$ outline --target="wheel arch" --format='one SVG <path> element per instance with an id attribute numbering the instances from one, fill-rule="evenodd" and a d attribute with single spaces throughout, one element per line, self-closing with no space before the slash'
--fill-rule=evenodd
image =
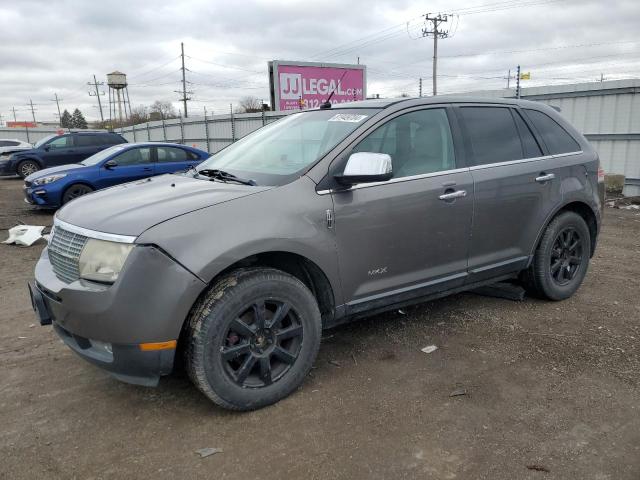
<path id="1" fill-rule="evenodd" d="M 221 276 L 231 271 L 239 268 L 266 267 L 275 268 L 291 275 L 303 282 L 316 298 L 324 324 L 333 319 L 335 308 L 335 297 L 332 285 L 324 271 L 313 261 L 303 255 L 286 251 L 266 251 L 251 255 L 236 261 L 219 272 L 207 285 L 211 286 Z"/>
<path id="2" fill-rule="evenodd" d="M 599 232 L 599 224 L 598 217 L 593 208 L 584 201 L 576 200 L 565 204 L 557 208 L 547 219 L 538 234 L 530 256 L 530 263 L 533 258 L 533 255 L 538 246 L 545 231 L 552 220 L 562 213 L 568 211 L 576 213 L 584 219 L 590 232 L 590 258 L 594 254 L 597 241 L 597 237 Z"/>

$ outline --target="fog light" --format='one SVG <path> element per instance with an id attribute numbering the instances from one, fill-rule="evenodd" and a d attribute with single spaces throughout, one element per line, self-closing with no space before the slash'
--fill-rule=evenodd
<path id="1" fill-rule="evenodd" d="M 114 354 L 113 353 L 112 349 L 112 345 L 109 343 L 104 342 L 95 340 L 90 340 L 91 345 L 95 348 L 102 351 L 106 352 L 110 355 Z"/>

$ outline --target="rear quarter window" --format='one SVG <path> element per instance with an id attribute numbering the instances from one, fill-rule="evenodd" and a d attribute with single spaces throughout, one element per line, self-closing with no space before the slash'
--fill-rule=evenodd
<path id="1" fill-rule="evenodd" d="M 544 113 L 536 110 L 525 109 L 526 114 L 546 145 L 551 155 L 581 151 L 581 147 L 578 143 L 566 130 L 550 117 Z"/>

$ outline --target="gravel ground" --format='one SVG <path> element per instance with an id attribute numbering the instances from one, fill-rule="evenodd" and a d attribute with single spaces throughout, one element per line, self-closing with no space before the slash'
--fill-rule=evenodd
<path id="1" fill-rule="evenodd" d="M 301 389 L 275 406 L 244 414 L 226 412 L 209 403 L 183 376 L 168 377 L 155 390 L 123 384 L 76 357 L 56 337 L 50 327 L 37 326 L 25 288 L 43 244 L 27 248 L 0 246 L 0 478 L 14 479 L 51 478 L 172 478 L 279 479 L 283 478 L 584 479 L 640 479 L 640 213 L 607 208 L 599 247 L 583 286 L 573 298 L 559 304 L 529 299 L 521 303 L 465 294 L 370 318 L 326 332 L 316 365 Z M 22 202 L 20 180 L 0 178 L 0 238 L 19 221 L 50 226 L 51 214 L 34 211 Z M 202 459 L 194 452 L 205 447 L 223 451 Z M 428 344 L 439 348 L 428 355 L 419 350 Z M 449 396 L 461 388 L 466 395 Z"/>

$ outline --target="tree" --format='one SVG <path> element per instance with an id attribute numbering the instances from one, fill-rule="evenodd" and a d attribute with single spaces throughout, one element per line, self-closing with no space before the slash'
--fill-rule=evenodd
<path id="1" fill-rule="evenodd" d="M 128 123 L 129 125 L 133 125 L 143 123 L 149 121 L 149 116 L 147 112 L 147 107 L 143 105 L 139 105 L 133 108 L 130 115 Z"/>
<path id="2" fill-rule="evenodd" d="M 249 96 L 244 96 L 239 101 L 239 107 L 238 112 L 250 113 L 261 112 L 263 108 L 263 104 L 262 101 L 255 97 Z"/>
<path id="3" fill-rule="evenodd" d="M 70 113 L 65 109 L 60 119 L 60 126 L 63 128 L 72 128 L 72 117 Z"/>
<path id="4" fill-rule="evenodd" d="M 158 120 L 163 118 L 165 119 L 178 118 L 174 107 L 171 102 L 165 101 L 161 101 L 157 100 L 150 106 L 149 110 L 150 114 L 149 115 L 150 119 Z"/>
<path id="5" fill-rule="evenodd" d="M 71 120 L 71 124 L 73 128 L 80 129 L 87 129 L 88 127 L 87 121 L 85 119 L 83 115 L 78 108 L 76 108 L 73 113 Z"/>

